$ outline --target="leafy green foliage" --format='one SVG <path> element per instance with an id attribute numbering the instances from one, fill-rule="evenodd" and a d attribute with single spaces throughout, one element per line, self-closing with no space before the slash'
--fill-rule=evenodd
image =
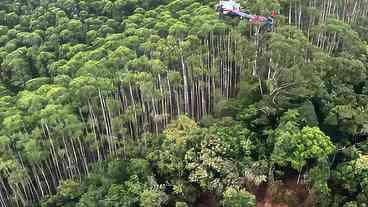
<path id="1" fill-rule="evenodd" d="M 289 165 L 296 170 L 301 170 L 307 163 L 313 159 L 320 159 L 325 158 L 329 155 L 334 151 L 334 145 L 331 143 L 330 138 L 320 131 L 320 129 L 315 127 L 304 127 L 300 130 L 296 119 L 298 115 L 296 111 L 289 111 L 281 118 L 286 122 L 282 122 L 276 131 L 276 140 L 273 153 L 272 154 L 272 159 L 277 163 L 284 166 Z"/>
<path id="2" fill-rule="evenodd" d="M 256 205 L 255 199 L 254 195 L 251 194 L 243 190 L 239 190 L 234 188 L 228 188 L 224 193 L 224 199 L 222 205 L 225 207 L 231 207 L 229 206 L 238 207 L 251 207 Z"/>
<path id="3" fill-rule="evenodd" d="M 355 194 L 357 202 L 367 204 L 367 196 L 366 192 L 367 188 L 367 182 L 368 164 L 366 155 L 362 155 L 357 159 L 349 162 L 343 163 L 337 167 L 336 171 L 336 175 L 334 176 L 343 189 L 344 189 Z"/>
<path id="4" fill-rule="evenodd" d="M 186 168 L 191 172 L 189 176 L 190 181 L 199 183 L 202 188 L 211 191 L 220 193 L 224 191 L 227 186 L 232 186 L 246 166 L 251 162 L 250 151 L 253 147 L 249 138 L 249 133 L 250 132 L 238 125 L 233 127 L 213 127 L 208 130 L 201 132 L 200 136 L 202 136 L 200 145 L 198 149 L 194 148 L 188 150 L 185 157 L 187 163 L 188 163 Z"/>
<path id="5" fill-rule="evenodd" d="M 69 207 L 75 206 L 78 201 L 79 197 L 81 196 L 80 187 L 79 183 L 69 180 L 70 181 L 66 181 L 59 186 L 58 188 L 58 192 L 57 194 L 52 196 L 44 203 L 43 202 L 43 206 L 65 206 Z"/>

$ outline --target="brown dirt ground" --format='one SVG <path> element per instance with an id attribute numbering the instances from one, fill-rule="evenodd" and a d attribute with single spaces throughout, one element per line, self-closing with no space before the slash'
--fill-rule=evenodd
<path id="1" fill-rule="evenodd" d="M 256 196 L 257 203 L 256 207 L 313 207 L 313 195 L 309 191 L 306 185 L 302 183 L 297 184 L 297 176 L 289 176 L 282 181 L 275 183 L 271 186 L 271 185 L 265 183 L 255 189 L 251 190 Z M 220 206 L 217 201 L 216 197 L 213 193 L 207 192 L 202 192 L 199 196 L 196 207 L 216 207 Z"/>
<path id="2" fill-rule="evenodd" d="M 312 196 L 309 191 L 306 185 L 302 183 L 297 184 L 297 177 L 289 177 L 279 183 L 277 183 L 272 186 L 265 184 L 261 185 L 256 191 L 255 193 L 257 201 L 257 207 L 313 207 Z"/>

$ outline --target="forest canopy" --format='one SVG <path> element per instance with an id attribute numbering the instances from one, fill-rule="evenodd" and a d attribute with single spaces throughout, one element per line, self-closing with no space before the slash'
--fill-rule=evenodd
<path id="1" fill-rule="evenodd" d="M 270 31 L 264 30 L 263 25 L 228 16 L 220 18 L 215 9 L 216 0 L 1 0 L 0 9 L 0 206 L 81 207 L 115 207 L 201 206 L 248 207 L 260 203 L 258 189 L 273 188 L 273 202 L 296 206 L 334 206 L 355 207 L 368 205 L 368 0 L 239 0 L 241 7 L 254 14 L 266 16 L 277 13 Z M 307 199 L 298 202 L 296 192 L 282 192 L 281 186 L 291 180 L 297 186 L 305 186 Z"/>

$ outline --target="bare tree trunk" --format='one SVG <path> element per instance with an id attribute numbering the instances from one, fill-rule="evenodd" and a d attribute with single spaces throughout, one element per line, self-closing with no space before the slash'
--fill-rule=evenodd
<path id="1" fill-rule="evenodd" d="M 96 144 L 97 157 L 97 161 L 101 161 L 102 160 L 101 156 L 99 140 L 97 139 L 96 126 L 95 127 L 96 122 L 93 110 L 91 105 L 89 101 L 88 100 L 89 109 L 92 125 L 92 129 L 94 136 Z"/>
<path id="2" fill-rule="evenodd" d="M 48 195 L 51 195 L 52 193 L 47 177 L 42 167 L 43 166 L 38 165 L 40 164 L 35 163 L 35 167 L 36 165 L 37 169 L 38 167 L 45 181 L 47 187 L 48 193 Z"/>
<path id="3" fill-rule="evenodd" d="M 2 191 L 0 189 L 0 203 L 2 207 L 6 207 L 7 206 L 6 202 L 7 204 L 6 200 L 3 195 Z"/>
<path id="4" fill-rule="evenodd" d="M 258 68 L 257 62 L 259 50 L 259 33 L 260 28 L 257 24 L 256 28 L 255 39 L 256 52 L 255 55 L 255 60 L 253 68 L 252 76 L 255 77 L 257 77 L 257 66 Z"/>
<path id="5" fill-rule="evenodd" d="M 182 53 L 180 56 L 182 71 L 183 75 L 183 79 L 184 85 L 183 84 L 184 90 L 184 111 L 185 113 L 189 113 L 189 102 L 188 85 L 187 74 L 186 67 L 184 62 L 184 58 Z"/>
<path id="6" fill-rule="evenodd" d="M 82 155 L 84 166 L 87 176 L 89 176 L 88 162 L 87 161 L 86 155 L 84 149 L 84 148 L 81 142 L 80 137 L 77 137 L 78 142 L 80 147 L 80 150 Z"/>
<path id="7" fill-rule="evenodd" d="M 57 171 L 57 176 L 59 176 L 59 180 L 63 180 L 64 179 L 63 176 L 62 171 L 60 169 L 59 163 L 58 156 L 56 152 L 56 150 L 53 140 L 50 135 L 50 131 L 48 126 L 46 122 L 44 125 L 44 126 L 47 132 L 47 136 L 49 139 L 49 140 L 51 147 L 51 157 L 53 160 L 55 167 L 56 165 Z"/>
<path id="8" fill-rule="evenodd" d="M 81 173 L 79 169 L 79 165 L 78 156 L 77 156 L 73 140 L 71 138 L 70 142 L 71 144 L 74 157 L 74 161 L 76 170 L 79 178 L 81 182 Z"/>
<path id="9" fill-rule="evenodd" d="M 104 123 L 106 134 L 108 146 L 108 153 L 112 153 L 112 151 L 111 136 L 109 128 L 107 121 L 108 122 L 106 115 L 105 106 L 103 102 L 103 98 L 102 97 L 101 92 L 102 91 L 98 90 L 99 94 L 100 106 L 101 108 L 104 121 Z"/>
<path id="10" fill-rule="evenodd" d="M 134 112 L 133 127 L 134 131 L 133 132 L 134 135 L 138 135 L 138 131 L 139 131 L 137 128 L 137 119 L 138 121 L 136 110 L 136 105 L 133 94 L 133 91 L 132 86 L 130 81 L 129 84 L 129 89 L 131 100 L 133 107 Z"/>
<path id="11" fill-rule="evenodd" d="M 64 134 L 62 137 L 62 138 L 66 153 L 65 153 L 67 158 L 68 164 L 68 169 L 66 170 L 68 174 L 69 171 L 69 178 L 74 178 L 74 176 L 72 164 L 71 159 L 69 155 L 69 152 L 67 144 L 65 138 Z"/>
<path id="12" fill-rule="evenodd" d="M 35 166 L 32 165 L 31 168 L 36 181 L 36 185 L 37 183 L 39 190 L 40 188 L 41 193 L 41 197 L 45 197 L 46 194 L 45 193 L 43 190 L 42 184 L 38 174 L 36 170 Z"/>

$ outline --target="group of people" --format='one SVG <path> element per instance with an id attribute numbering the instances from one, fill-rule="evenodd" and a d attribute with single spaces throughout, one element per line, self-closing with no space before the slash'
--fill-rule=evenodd
<path id="1" fill-rule="evenodd" d="M 271 16 L 267 17 L 263 16 L 250 14 L 250 12 L 246 11 L 242 11 L 241 8 L 240 4 L 236 2 L 233 0 L 227 0 L 223 1 L 220 1 L 216 6 L 216 10 L 222 15 L 236 16 L 241 18 L 242 19 L 246 19 L 253 23 L 257 24 L 261 24 L 269 30 L 272 29 L 274 21 L 274 17 L 276 16 L 276 12 L 273 11 Z"/>

